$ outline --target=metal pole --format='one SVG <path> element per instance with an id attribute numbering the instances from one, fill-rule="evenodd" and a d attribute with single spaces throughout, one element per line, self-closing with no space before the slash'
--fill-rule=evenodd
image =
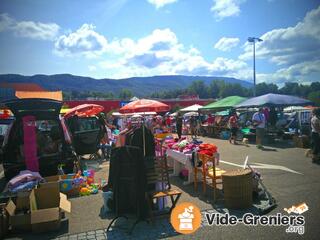
<path id="1" fill-rule="evenodd" d="M 255 98 L 256 94 L 256 81 L 255 66 L 255 40 L 254 38 L 253 45 L 253 80 L 254 84 L 253 95 Z"/>

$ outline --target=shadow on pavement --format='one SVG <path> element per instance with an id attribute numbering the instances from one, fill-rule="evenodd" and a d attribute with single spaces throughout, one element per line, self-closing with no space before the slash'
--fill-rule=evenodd
<path id="1" fill-rule="evenodd" d="M 7 239 L 14 239 L 33 240 L 40 240 L 53 239 L 61 236 L 68 233 L 69 225 L 69 221 L 68 219 L 64 219 L 61 223 L 61 228 L 57 231 L 48 232 L 40 233 L 34 233 L 30 231 L 26 233 L 25 231 L 18 231 L 10 232 L 6 238 Z"/>
<path id="2" fill-rule="evenodd" d="M 109 239 L 161 239 L 170 237 L 178 235 L 171 225 L 170 221 L 166 218 L 159 218 L 154 220 L 151 224 L 144 221 L 139 222 L 135 227 L 131 235 L 128 234 L 129 226 L 133 225 L 127 223 L 129 222 L 117 221 L 115 227 L 105 232 L 108 240 Z M 127 220 L 130 221 L 132 220 Z"/>

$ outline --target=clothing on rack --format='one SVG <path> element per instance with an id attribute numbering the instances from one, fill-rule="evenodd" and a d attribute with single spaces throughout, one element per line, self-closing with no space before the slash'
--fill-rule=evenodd
<path id="1" fill-rule="evenodd" d="M 141 126 L 126 134 L 126 145 L 138 147 L 143 150 L 145 147 L 145 156 L 155 156 L 155 142 L 154 137 L 152 133 L 148 128 L 144 126 Z"/>
<path id="2" fill-rule="evenodd" d="M 146 173 L 142 151 L 139 147 L 129 146 L 125 146 L 123 147 L 115 148 L 112 154 L 110 162 L 109 178 L 108 182 L 113 192 L 113 208 L 117 215 L 129 213 L 135 213 L 138 218 L 143 219 L 147 216 L 148 212 L 147 204 L 145 194 L 147 190 L 146 177 Z"/>

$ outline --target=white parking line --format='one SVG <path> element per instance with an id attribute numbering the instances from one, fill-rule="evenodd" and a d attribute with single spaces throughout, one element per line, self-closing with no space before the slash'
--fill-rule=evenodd
<path id="1" fill-rule="evenodd" d="M 261 163 L 253 163 L 256 165 L 251 165 L 252 168 L 259 169 L 273 169 L 280 170 L 297 174 L 302 175 L 304 175 L 303 174 L 294 170 L 288 168 L 284 166 L 277 165 L 273 165 Z M 220 160 L 220 162 L 226 164 L 243 168 L 243 163 L 242 165 L 233 163 L 232 162 L 224 161 Z"/>

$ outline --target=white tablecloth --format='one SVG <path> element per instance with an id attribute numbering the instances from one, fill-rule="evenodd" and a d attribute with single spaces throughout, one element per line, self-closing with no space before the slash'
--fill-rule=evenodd
<path id="1" fill-rule="evenodd" d="M 183 169 L 187 169 L 188 171 L 188 181 L 184 182 L 184 184 L 189 184 L 194 182 L 194 167 L 193 167 L 191 162 L 192 158 L 192 154 L 185 154 L 181 152 L 174 150 L 169 149 L 166 151 L 168 158 L 168 159 L 173 161 L 173 175 L 175 176 L 179 176 L 180 171 Z M 218 160 L 219 158 L 219 153 L 216 153 L 215 156 Z"/>
<path id="2" fill-rule="evenodd" d="M 187 181 L 183 184 L 188 184 L 193 182 L 194 180 L 194 172 L 193 167 L 191 163 L 192 154 L 185 154 L 181 152 L 174 150 L 168 149 L 167 152 L 168 159 L 172 159 L 173 161 L 173 175 L 177 177 L 182 169 L 187 169 L 188 171 L 188 181 Z"/>

